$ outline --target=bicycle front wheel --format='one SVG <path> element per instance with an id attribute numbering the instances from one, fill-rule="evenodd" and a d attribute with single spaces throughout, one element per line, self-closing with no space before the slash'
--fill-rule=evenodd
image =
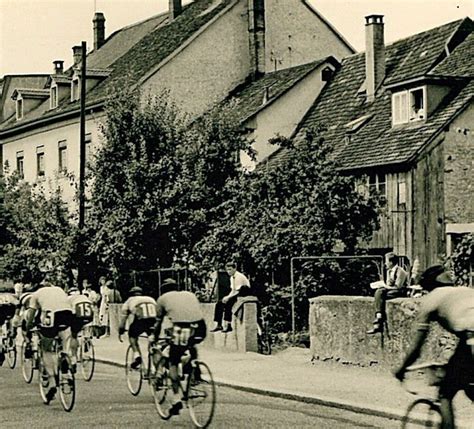
<path id="1" fill-rule="evenodd" d="M 170 410 L 172 406 L 171 400 L 172 400 L 173 393 L 171 381 L 168 374 L 169 370 L 168 368 L 167 359 L 163 357 L 160 360 L 150 380 L 150 385 L 154 399 L 155 407 L 158 413 L 162 419 L 167 420 L 171 417 Z"/>
<path id="2" fill-rule="evenodd" d="M 439 406 L 431 400 L 422 398 L 416 400 L 409 406 L 405 415 L 402 421 L 402 429 L 421 428 L 419 427 L 432 428 L 441 428 L 441 412 Z"/>
<path id="3" fill-rule="evenodd" d="M 20 356 L 22 375 L 26 383 L 31 383 L 34 373 L 34 356 L 31 350 L 31 344 L 28 351 L 29 355 L 28 359 L 25 355 L 27 348 L 27 343 L 24 341 L 21 347 Z"/>
<path id="4" fill-rule="evenodd" d="M 208 427 L 212 420 L 215 411 L 216 399 L 216 389 L 212 374 L 207 364 L 201 361 L 194 361 L 191 373 L 188 379 L 186 392 L 187 390 L 186 398 L 192 422 L 197 428 L 204 428 Z"/>
<path id="5" fill-rule="evenodd" d="M 60 365 L 58 370 L 59 388 L 59 393 L 60 401 L 65 411 L 69 412 L 73 409 L 75 402 L 76 391 L 75 386 L 75 379 L 74 374 L 71 369 L 70 365 Z M 67 361 L 67 357 L 62 357 L 59 361 L 60 363 L 62 359 Z M 65 370 L 65 366 L 67 366 L 67 370 Z M 60 367 L 63 366 L 63 368 Z"/>
<path id="6" fill-rule="evenodd" d="M 80 353 L 81 372 L 83 377 L 85 381 L 90 381 L 93 377 L 95 366 L 95 351 L 93 343 L 90 338 L 86 338 L 81 342 Z"/>
<path id="7" fill-rule="evenodd" d="M 16 342 L 14 338 L 10 337 L 8 338 L 7 347 L 7 360 L 10 368 L 13 369 L 15 368 L 17 359 L 17 353 Z"/>
<path id="8" fill-rule="evenodd" d="M 133 350 L 131 346 L 129 346 L 126 354 L 125 371 L 128 389 L 133 396 L 137 396 L 141 390 L 143 375 L 142 371 L 142 367 L 143 363 L 136 368 L 132 368 L 132 364 L 134 360 L 133 355 Z"/>

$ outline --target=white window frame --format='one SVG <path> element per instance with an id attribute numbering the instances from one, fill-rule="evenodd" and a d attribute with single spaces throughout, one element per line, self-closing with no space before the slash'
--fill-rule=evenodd
<path id="1" fill-rule="evenodd" d="M 18 96 L 16 100 L 16 119 L 19 120 L 23 118 L 24 110 L 24 101 L 22 97 L 20 96 Z"/>
<path id="2" fill-rule="evenodd" d="M 50 109 L 54 109 L 58 107 L 58 93 L 59 95 L 58 87 L 56 84 L 52 84 L 50 88 Z"/>
<path id="3" fill-rule="evenodd" d="M 369 191 L 369 195 L 375 190 L 378 194 L 379 192 L 381 197 L 387 198 L 387 175 L 388 174 L 384 173 L 373 172 L 368 174 L 367 177 L 367 188 Z M 373 173 L 375 180 L 374 184 L 370 182 L 371 176 Z M 382 193 L 380 190 L 383 185 L 384 190 Z M 383 176 L 384 180 L 380 180 Z"/>
<path id="4" fill-rule="evenodd" d="M 24 151 L 22 150 L 16 152 L 16 169 L 21 179 L 24 179 Z"/>
<path id="5" fill-rule="evenodd" d="M 427 95 L 426 86 L 422 86 L 424 87 L 419 87 L 408 90 L 408 116 L 410 122 L 417 121 L 426 120 L 426 113 Z M 422 114 L 421 115 L 417 112 L 414 111 L 412 104 L 412 97 L 414 92 L 422 90 L 422 103 L 423 107 L 420 110 Z"/>
<path id="6" fill-rule="evenodd" d="M 44 178 L 46 174 L 45 163 L 45 155 L 44 146 L 38 146 L 36 149 L 36 175 L 38 179 L 40 179 Z M 42 157 L 42 170 L 40 170 L 40 157 Z"/>
<path id="7" fill-rule="evenodd" d="M 406 90 L 394 92 L 392 95 L 392 125 L 396 125 L 425 120 L 427 116 L 426 114 L 427 110 L 427 90 L 426 86 L 422 86 Z M 412 107 L 412 97 L 413 93 L 420 90 L 423 90 L 423 107 L 421 116 L 416 114 L 415 113 Z"/>
<path id="8" fill-rule="evenodd" d="M 67 147 L 67 140 L 63 140 L 58 142 L 58 167 L 59 173 L 64 174 L 66 174 L 68 170 Z M 62 160 L 61 155 L 64 154 L 64 160 Z"/>

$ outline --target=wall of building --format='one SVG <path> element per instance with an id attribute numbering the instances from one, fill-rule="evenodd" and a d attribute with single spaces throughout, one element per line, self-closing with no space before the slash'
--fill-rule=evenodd
<path id="1" fill-rule="evenodd" d="M 331 55 L 339 60 L 353 53 L 324 21 L 315 14 L 304 0 L 266 0 L 265 4 L 266 38 L 266 71 L 272 71 L 287 68 L 310 62 Z M 361 21 L 361 31 L 363 24 Z"/>
<path id="2" fill-rule="evenodd" d="M 144 93 L 152 93 L 157 94 L 164 90 L 169 90 L 180 108 L 193 115 L 201 114 L 217 102 L 225 98 L 232 89 L 245 80 L 249 73 L 250 65 L 248 29 L 246 2 L 240 2 L 209 27 L 187 46 L 162 67 L 143 84 Z"/>
<path id="3" fill-rule="evenodd" d="M 445 133 L 444 146 L 444 179 L 445 223 L 474 223 L 474 105 L 472 105 L 450 125 L 449 131 Z"/>

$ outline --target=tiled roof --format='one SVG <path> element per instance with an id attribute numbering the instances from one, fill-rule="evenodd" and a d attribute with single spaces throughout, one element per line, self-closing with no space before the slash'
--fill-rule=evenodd
<path id="1" fill-rule="evenodd" d="M 236 103 L 232 107 L 236 115 L 236 120 L 242 122 L 257 113 L 260 109 L 280 96 L 312 71 L 318 66 L 325 62 L 330 62 L 334 65 L 338 64 L 336 60 L 331 57 L 295 67 L 289 68 L 266 74 L 257 80 L 248 82 L 236 88 L 222 104 Z"/>
<path id="2" fill-rule="evenodd" d="M 175 51 L 187 40 L 215 17 L 229 5 L 238 0 L 196 0 L 184 7 L 182 13 L 175 19 L 168 23 L 167 13 L 151 19 L 123 29 L 111 36 L 101 48 L 88 55 L 87 67 L 112 69 L 110 75 L 103 81 L 88 92 L 88 104 L 97 104 L 107 96 L 109 90 L 124 76 L 130 76 L 136 83 L 167 57 Z M 46 109 L 42 105 L 25 115 L 22 124 L 40 119 L 53 117 L 59 114 L 70 112 L 79 109 L 79 102 L 64 101 L 53 111 Z M 15 127 L 16 123 L 13 119 L 1 124 L 0 131 Z M 134 43 L 130 44 L 133 38 Z"/>
<path id="3" fill-rule="evenodd" d="M 392 128 L 391 109 L 391 93 L 383 88 L 378 91 L 375 101 L 369 104 L 358 92 L 365 79 L 365 54 L 361 53 L 344 59 L 340 69 L 323 91 L 300 125 L 295 140 L 301 139 L 306 131 L 315 126 L 324 126 L 324 139 L 334 144 L 336 158 L 343 169 L 358 169 L 407 162 L 462 109 L 471 101 L 474 94 L 474 82 L 464 81 L 457 81 L 457 85 L 426 121 L 415 122 Z M 472 25 L 472 21 L 467 20 L 454 22 L 394 43 L 386 47 L 386 59 L 387 65 L 385 82 L 403 81 L 421 75 L 427 75 L 432 69 L 436 69 L 436 60 L 441 62 L 439 67 L 444 67 L 444 74 L 449 75 L 455 65 L 442 61 L 445 46 L 455 30 L 461 26 Z M 472 51 L 472 37 L 467 37 L 451 54 L 454 62 L 457 53 Z M 365 123 L 354 132 L 348 134 L 347 124 L 366 116 Z M 285 157 L 285 149 L 281 149 L 272 156 L 271 163 Z M 469 56 L 471 68 L 474 56 Z M 468 62 L 464 57 L 462 63 Z"/>
<path id="4" fill-rule="evenodd" d="M 453 53 L 440 63 L 438 66 L 433 69 L 432 74 L 438 75 L 465 76 L 474 77 L 474 32 L 472 32 L 461 45 L 456 48 Z"/>

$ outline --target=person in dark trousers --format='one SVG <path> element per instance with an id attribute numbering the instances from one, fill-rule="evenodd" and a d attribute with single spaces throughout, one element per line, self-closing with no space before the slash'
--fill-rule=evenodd
<path id="1" fill-rule="evenodd" d="M 376 290 L 374 298 L 375 298 L 375 319 L 373 323 L 373 328 L 366 333 L 369 334 L 375 334 L 383 331 L 383 323 L 385 319 L 385 304 L 386 300 L 404 296 L 406 296 L 406 290 L 407 272 L 398 265 L 398 257 L 395 253 L 391 252 L 385 255 L 385 263 L 388 270 L 386 286 Z"/>
<path id="2" fill-rule="evenodd" d="M 216 303 L 214 314 L 214 320 L 216 323 L 216 327 L 210 331 L 215 332 L 221 331 L 225 333 L 233 331 L 231 324 L 232 320 L 232 308 L 238 297 L 240 292 L 246 290 L 247 292 L 250 288 L 250 285 L 249 281 L 245 275 L 237 271 L 237 265 L 233 262 L 228 262 L 226 265 L 226 271 L 230 279 L 230 292 Z M 222 322 L 223 318 L 226 326 L 223 326 Z"/>

